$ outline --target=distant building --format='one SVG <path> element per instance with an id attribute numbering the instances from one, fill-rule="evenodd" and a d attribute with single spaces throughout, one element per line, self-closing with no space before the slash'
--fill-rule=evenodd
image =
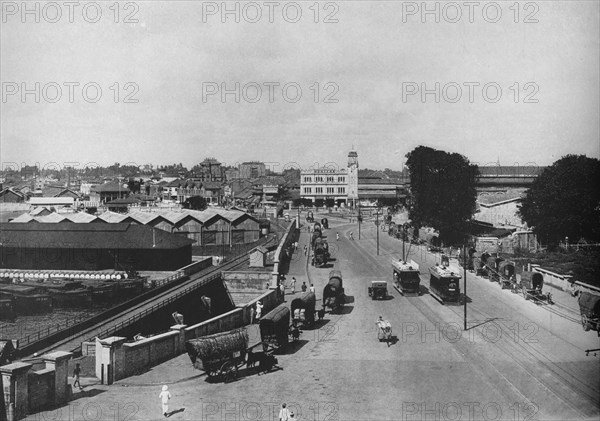
<path id="1" fill-rule="evenodd" d="M 506 166 L 495 165 L 491 166 L 478 166 L 480 175 L 476 180 L 477 187 L 529 187 L 533 182 L 542 172 L 547 167 L 533 166 Z"/>
<path id="2" fill-rule="evenodd" d="M 194 175 L 202 181 L 214 181 L 223 182 L 225 177 L 225 173 L 224 169 L 219 161 L 214 158 L 207 158 L 200 163 L 200 174 Z"/>
<path id="3" fill-rule="evenodd" d="M 117 182 L 118 183 L 107 183 L 99 185 L 93 186 L 90 191 L 90 200 L 95 202 L 104 203 L 112 201 L 112 200 L 126 198 L 130 192 L 129 188 Z"/>
<path id="4" fill-rule="evenodd" d="M 21 203 L 25 201 L 25 195 L 19 191 L 14 190 L 9 187 L 0 191 L 0 202 L 5 203 Z"/>
<path id="5" fill-rule="evenodd" d="M 172 234 L 146 225 L 122 224 L 81 224 L 69 222 L 61 222 L 56 224 L 4 223 L 0 224 L 0 238 L 3 267 L 11 269 L 101 270 L 108 269 L 120 270 L 126 265 L 136 270 L 170 271 L 178 269 L 191 263 L 192 252 L 191 247 L 193 241 L 184 236 Z"/>
<path id="6" fill-rule="evenodd" d="M 266 167 L 264 163 L 260 162 L 253 161 L 251 162 L 244 162 L 239 165 L 239 178 L 248 179 L 256 179 L 254 178 L 262 177 L 266 175 Z"/>
<path id="7" fill-rule="evenodd" d="M 301 173 L 301 185 L 300 192 L 301 198 L 311 199 L 314 202 L 319 199 L 334 199 L 338 204 L 347 203 L 348 197 L 348 172 L 344 169 L 318 168 L 319 169 L 303 170 Z"/>

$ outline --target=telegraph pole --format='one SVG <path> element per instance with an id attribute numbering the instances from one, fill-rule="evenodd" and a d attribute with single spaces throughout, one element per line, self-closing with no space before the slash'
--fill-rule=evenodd
<path id="1" fill-rule="evenodd" d="M 358 238 L 360 241 L 361 235 L 361 227 L 362 217 L 360 211 L 360 203 L 359 201 L 358 212 L 357 220 L 358 222 Z"/>
<path id="2" fill-rule="evenodd" d="M 376 220 L 375 225 L 376 223 L 377 239 L 377 255 L 379 255 L 379 220 L 378 221 L 379 214 L 379 210 L 378 208 L 376 215 Z"/>
<path id="3" fill-rule="evenodd" d="M 464 329 L 466 332 L 467 328 L 467 262 L 466 258 L 467 250 L 466 246 L 467 245 L 463 246 L 463 258 L 464 280 Z"/>

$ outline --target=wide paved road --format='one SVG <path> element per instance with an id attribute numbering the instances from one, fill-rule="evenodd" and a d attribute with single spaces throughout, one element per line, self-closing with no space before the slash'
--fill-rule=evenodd
<path id="1" fill-rule="evenodd" d="M 327 315 L 320 329 L 303 332 L 301 339 L 287 354 L 278 357 L 282 370 L 263 375 L 242 370 L 240 380 L 230 384 L 208 384 L 201 372 L 193 371 L 187 356 L 178 357 L 142 375 L 123 380 L 97 396 L 83 398 L 71 404 L 73 419 L 115 419 L 115 410 L 120 408 L 119 419 L 161 419 L 158 392 L 162 383 L 168 383 L 173 394 L 172 409 L 179 410 L 171 419 L 204 420 L 276 420 L 280 402 L 289 402 L 298 420 L 551 420 L 599 419 L 599 371 L 598 357 L 585 357 L 584 349 L 599 348 L 596 333 L 584 332 L 579 325 L 562 319 L 538 306 L 487 281 L 468 275 L 469 332 L 462 332 L 463 310 L 462 306 L 443 306 L 430 296 L 406 297 L 391 289 L 392 298 L 386 301 L 372 301 L 367 295 L 367 286 L 373 279 L 391 281 L 391 258 L 400 256 L 402 243 L 380 232 L 380 255 L 376 256 L 375 231 L 365 223 L 362 238 L 358 241 L 356 226 L 337 224 L 330 220 L 332 228 L 326 231 L 335 258 L 334 267 L 343 271 L 345 292 L 354 300 L 341 314 Z M 398 341 L 389 346 L 377 340 L 375 320 L 380 314 L 391 322 Z M 309 267 L 308 272 L 317 289 L 318 300 L 330 269 Z M 411 258 L 421 264 L 423 274 L 437 257 L 422 250 L 411 250 Z M 295 274 L 299 287 L 306 278 L 304 257 L 295 257 L 288 280 Z M 102 417 L 95 417 L 90 405 L 103 410 Z M 308 241 L 308 233 L 302 233 L 301 246 Z M 346 237 L 350 230 L 354 231 L 355 242 Z M 422 275 L 422 285 L 428 286 L 427 277 Z M 340 241 L 335 240 L 336 230 L 342 235 Z M 288 304 L 294 295 L 285 295 Z M 84 408 L 90 412 L 83 417 Z M 68 413 L 64 407 L 62 418 Z"/>

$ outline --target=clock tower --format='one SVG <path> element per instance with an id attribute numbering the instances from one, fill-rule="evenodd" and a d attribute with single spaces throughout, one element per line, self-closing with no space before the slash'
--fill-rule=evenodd
<path id="1" fill-rule="evenodd" d="M 356 206 L 356 202 L 358 199 L 358 156 L 356 150 L 351 150 L 348 155 L 348 205 Z"/>

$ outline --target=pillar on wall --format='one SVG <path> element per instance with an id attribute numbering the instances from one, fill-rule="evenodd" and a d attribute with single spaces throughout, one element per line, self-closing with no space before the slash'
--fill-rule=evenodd
<path id="1" fill-rule="evenodd" d="M 101 340 L 97 338 L 96 341 L 95 368 L 96 376 L 101 380 L 101 384 L 111 385 L 118 377 L 118 361 L 122 359 L 117 357 L 117 352 L 122 352 L 122 345 L 126 342 L 126 337 L 111 337 Z"/>
<path id="2" fill-rule="evenodd" d="M 42 357 L 46 365 L 46 368 L 55 369 L 54 405 L 56 405 L 64 403 L 68 401 L 70 396 L 70 392 L 68 382 L 69 373 L 68 372 L 68 361 L 72 358 L 73 354 L 69 352 L 59 351 L 47 354 Z"/>
<path id="3" fill-rule="evenodd" d="M 278 287 L 279 276 L 279 272 L 277 271 L 273 271 L 271 275 L 271 289 L 277 289 Z"/>
<path id="4" fill-rule="evenodd" d="M 6 411 L 6 417 L 7 421 L 14 421 L 23 418 L 27 415 L 28 405 L 28 373 L 33 365 L 20 362 L 17 362 L 0 367 L 0 372 L 2 376 L 2 380 Z"/>
<path id="5" fill-rule="evenodd" d="M 178 355 L 186 350 L 185 349 L 185 329 L 189 326 L 182 324 L 178 324 L 173 326 L 172 327 L 171 325 L 170 330 L 179 332 L 178 341 L 176 345 L 175 353 Z"/>

